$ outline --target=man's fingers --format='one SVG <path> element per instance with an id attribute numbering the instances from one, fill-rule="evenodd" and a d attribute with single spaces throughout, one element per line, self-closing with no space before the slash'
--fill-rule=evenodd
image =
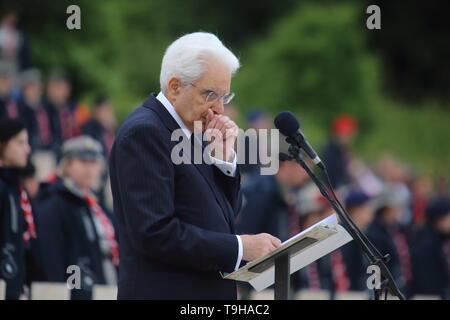
<path id="1" fill-rule="evenodd" d="M 213 111 L 210 109 L 208 109 L 207 112 L 207 116 L 206 116 L 208 123 L 213 119 L 214 115 Z"/>
<path id="2" fill-rule="evenodd" d="M 220 129 L 224 137 L 224 139 L 228 138 L 230 136 L 237 136 L 237 130 L 238 128 L 236 124 L 232 120 L 227 117 L 226 116 L 226 120 L 224 122 L 222 127 L 220 127 Z"/>
<path id="3" fill-rule="evenodd" d="M 217 119 L 218 118 L 213 115 L 210 121 L 208 122 L 207 129 L 214 129 L 216 125 Z M 207 110 L 210 112 L 213 112 L 209 110 Z"/>
<path id="4" fill-rule="evenodd" d="M 228 138 L 230 136 L 237 136 L 238 134 L 238 128 L 233 121 L 230 120 L 225 126 L 225 138 Z"/>
<path id="5" fill-rule="evenodd" d="M 276 247 L 274 248 L 277 248 L 281 246 L 281 242 L 278 238 L 271 236 L 270 241 L 271 239 L 271 243 Z"/>
<path id="6" fill-rule="evenodd" d="M 217 117 L 217 119 L 214 129 L 215 129 L 219 130 L 222 134 L 223 136 L 225 132 L 225 124 L 223 120 L 219 117 Z"/>
<path id="7" fill-rule="evenodd" d="M 236 125 L 229 117 L 221 115 L 216 115 L 218 116 L 214 116 L 212 120 L 208 123 L 207 128 L 208 129 L 215 129 L 220 131 L 222 135 L 222 139 L 224 140 L 228 138 L 229 136 L 233 136 L 237 135 L 237 127 Z"/>

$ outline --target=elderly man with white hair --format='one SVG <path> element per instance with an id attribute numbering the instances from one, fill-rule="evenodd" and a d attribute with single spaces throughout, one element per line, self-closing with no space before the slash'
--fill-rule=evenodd
<path id="1" fill-rule="evenodd" d="M 119 237 L 120 255 L 118 299 L 237 299 L 236 282 L 222 279 L 221 274 L 234 271 L 245 261 L 251 261 L 277 248 L 280 244 L 280 240 L 268 234 L 246 235 L 235 235 L 234 221 L 241 206 L 240 175 L 236 165 L 237 156 L 234 149 L 238 128 L 234 122 L 224 115 L 224 105 L 230 102 L 234 95 L 230 93 L 231 79 L 239 67 L 239 60 L 214 34 L 199 32 L 185 35 L 173 42 L 167 49 L 163 58 L 160 77 L 161 93 L 151 94 L 145 102 L 132 113 L 119 129 L 110 160 L 111 184 Z M 197 147 L 206 158 L 201 161 L 184 161 L 179 163 L 173 160 L 173 150 L 179 144 L 174 135 L 189 143 L 182 151 L 182 156 L 191 156 Z M 212 132 L 207 141 L 202 132 Z"/>

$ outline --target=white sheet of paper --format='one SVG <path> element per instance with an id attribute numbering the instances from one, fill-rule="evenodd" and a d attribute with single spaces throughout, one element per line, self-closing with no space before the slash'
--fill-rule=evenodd
<path id="1" fill-rule="evenodd" d="M 333 214 L 322 220 L 282 243 L 283 245 L 299 237 L 303 236 L 307 233 L 312 231 L 321 229 L 325 225 L 331 226 L 336 230 L 324 239 L 314 244 L 310 247 L 291 258 L 290 263 L 290 270 L 291 274 L 308 265 L 318 259 L 326 255 L 352 240 L 352 238 L 348 233 L 338 222 L 336 214 Z M 268 287 L 274 283 L 275 272 L 275 267 L 273 266 L 248 281 L 254 288 L 255 290 L 260 291 Z"/>

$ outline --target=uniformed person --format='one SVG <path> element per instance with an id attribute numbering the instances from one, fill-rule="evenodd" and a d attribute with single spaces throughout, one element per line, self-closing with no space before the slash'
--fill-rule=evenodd
<path id="1" fill-rule="evenodd" d="M 17 98 L 13 91 L 14 87 L 13 66 L 9 63 L 0 60 L 0 119 L 4 119 L 9 118 L 11 119 L 18 118 L 21 116 L 17 103 Z"/>
<path id="2" fill-rule="evenodd" d="M 24 125 L 19 119 L 2 119 L 0 123 L 0 278 L 6 282 L 6 299 L 13 299 L 27 298 L 24 288 L 25 284 L 34 279 L 32 276 L 37 267 L 36 239 L 37 235 L 34 215 L 27 192 L 24 187 L 20 178 L 22 169 L 26 167 L 30 148 L 28 141 L 28 135 Z"/>
<path id="3" fill-rule="evenodd" d="M 428 204 L 426 210 L 426 222 L 424 226 L 413 241 L 412 249 L 413 265 L 413 283 L 412 290 L 414 294 L 439 296 L 443 299 L 450 299 L 450 199 L 447 197 L 440 197 L 431 200 Z"/>
<path id="4" fill-rule="evenodd" d="M 340 248 L 344 260 L 349 282 L 349 290 L 354 291 L 367 291 L 368 289 L 366 284 L 368 275 L 367 270 L 369 263 L 363 252 L 355 241 L 351 241 Z M 345 203 L 346 209 L 351 218 L 362 232 L 366 233 L 368 227 L 373 221 L 375 213 L 371 199 L 367 194 L 360 190 L 356 189 L 351 189 L 345 197 Z"/>
<path id="5" fill-rule="evenodd" d="M 387 265 L 399 287 L 406 296 L 409 296 L 409 290 L 412 278 L 412 272 L 409 233 L 400 225 L 400 219 L 405 208 L 408 204 L 408 200 L 402 191 L 396 185 L 390 184 L 386 184 L 381 192 L 374 200 L 376 209 L 375 214 L 375 219 L 368 229 L 368 237 L 382 255 L 389 254 L 390 258 Z"/>
<path id="6" fill-rule="evenodd" d="M 118 245 L 116 241 L 111 215 L 97 201 L 92 189 L 99 179 L 103 157 L 102 147 L 98 142 L 87 136 L 81 136 L 64 142 L 62 149 L 62 157 L 59 167 L 59 178 L 51 186 L 44 201 L 38 204 L 38 229 L 41 235 L 40 243 L 45 255 L 44 268 L 47 280 L 53 282 L 68 282 L 71 292 L 72 299 L 90 299 L 92 295 L 92 289 L 94 284 L 116 284 L 116 268 L 118 264 Z M 75 275 L 80 274 L 80 286 L 76 287 L 76 279 L 70 276 Z"/>

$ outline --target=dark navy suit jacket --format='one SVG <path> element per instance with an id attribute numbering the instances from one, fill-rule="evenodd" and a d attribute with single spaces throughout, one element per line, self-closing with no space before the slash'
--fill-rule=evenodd
<path id="1" fill-rule="evenodd" d="M 171 160 L 172 147 L 179 142 L 171 140 L 171 133 L 180 126 L 152 93 L 145 102 L 132 113 L 119 129 L 111 154 L 110 163 L 111 184 L 114 202 L 114 210 L 117 220 L 120 250 L 120 258 L 118 292 L 118 299 L 236 299 L 236 285 L 234 281 L 221 279 L 220 272 L 233 272 L 238 256 L 238 243 L 234 228 L 234 220 L 240 206 L 240 176 L 238 172 L 235 178 L 226 176 L 213 165 L 180 164 L 176 166 Z"/>

